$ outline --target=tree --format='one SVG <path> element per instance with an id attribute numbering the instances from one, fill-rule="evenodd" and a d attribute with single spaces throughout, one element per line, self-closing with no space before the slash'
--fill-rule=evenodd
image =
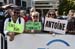
<path id="1" fill-rule="evenodd" d="M 74 9 L 75 11 L 75 5 L 73 1 L 74 0 L 60 0 L 59 3 L 60 1 L 58 12 L 59 10 L 59 14 L 62 15 L 64 11 L 66 14 L 67 14 L 70 9 Z"/>

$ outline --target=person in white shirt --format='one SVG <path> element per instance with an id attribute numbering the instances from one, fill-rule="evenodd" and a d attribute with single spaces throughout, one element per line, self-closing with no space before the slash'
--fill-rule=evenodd
<path id="1" fill-rule="evenodd" d="M 9 32 L 7 29 L 6 31 L 7 24 L 8 22 L 12 22 L 18 24 L 22 24 L 24 26 L 24 20 L 21 16 L 20 18 L 20 9 L 16 8 L 15 7 L 11 13 L 10 12 L 11 17 L 6 19 L 4 23 L 4 34 L 9 36 L 11 38 L 8 40 L 13 41 L 16 33 L 14 32 Z M 22 29 L 24 32 L 24 28 Z"/>

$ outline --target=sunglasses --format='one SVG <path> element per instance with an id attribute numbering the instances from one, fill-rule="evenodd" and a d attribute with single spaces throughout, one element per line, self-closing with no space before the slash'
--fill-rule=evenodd
<path id="1" fill-rule="evenodd" d="M 38 18 L 38 16 L 33 16 L 33 18 Z"/>
<path id="2" fill-rule="evenodd" d="M 56 14 L 49 14 L 47 15 L 53 16 Z"/>
<path id="3" fill-rule="evenodd" d="M 16 11 L 13 13 L 20 14 L 20 12 Z"/>

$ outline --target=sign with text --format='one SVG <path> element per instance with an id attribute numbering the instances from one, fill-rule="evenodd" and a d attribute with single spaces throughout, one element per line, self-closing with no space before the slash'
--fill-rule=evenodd
<path id="1" fill-rule="evenodd" d="M 14 25 L 15 27 L 14 23 L 10 22 L 8 22 L 6 28 L 6 30 L 10 31 L 8 32 L 13 32 L 14 30 Z"/>
<path id="2" fill-rule="evenodd" d="M 23 33 L 23 30 L 24 26 L 20 24 L 15 24 L 14 28 L 14 32 L 19 33 Z"/>
<path id="3" fill-rule="evenodd" d="M 28 30 L 41 30 L 42 28 L 41 22 L 33 22 L 29 21 L 31 22 L 26 22 L 25 29 Z"/>
<path id="4" fill-rule="evenodd" d="M 49 34 L 20 34 L 16 36 L 15 37 L 13 41 L 9 41 L 9 37 L 7 38 L 8 40 L 7 39 L 8 43 L 8 49 L 75 49 L 75 35 L 57 35 L 53 36 Z"/>
<path id="5" fill-rule="evenodd" d="M 44 29 L 46 31 L 51 31 L 55 33 L 58 33 L 65 34 L 65 33 L 67 26 L 68 21 L 66 20 L 62 20 L 50 18 L 46 18 L 45 20 Z"/>
<path id="6" fill-rule="evenodd" d="M 6 28 L 6 30 L 8 30 L 10 32 L 22 33 L 23 31 L 23 26 L 21 24 L 11 23 L 13 22 L 8 22 L 8 24 Z"/>

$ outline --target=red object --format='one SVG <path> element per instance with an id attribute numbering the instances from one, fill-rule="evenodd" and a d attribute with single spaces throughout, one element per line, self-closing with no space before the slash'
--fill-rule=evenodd
<path id="1" fill-rule="evenodd" d="M 25 22 L 30 21 L 28 20 L 32 20 L 28 18 L 30 17 L 26 16 L 24 17 L 23 17 Z"/>

